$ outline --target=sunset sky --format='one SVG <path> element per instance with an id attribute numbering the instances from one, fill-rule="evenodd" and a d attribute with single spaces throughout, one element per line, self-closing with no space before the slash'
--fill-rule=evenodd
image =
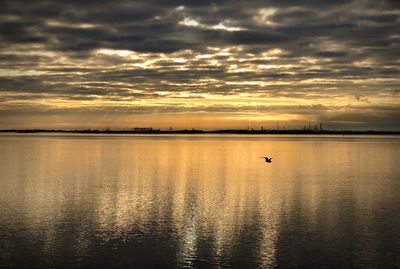
<path id="1" fill-rule="evenodd" d="M 400 130 L 400 1 L 361 0 L 357 1 L 338 0 L 220 1 L 138 0 L 132 1 L 78 0 L 36 1 L 0 0 L 0 129 L 15 128 L 105 128 L 122 129 L 135 127 L 220 129 L 225 128 L 275 128 L 277 120 L 284 128 L 301 128 L 309 122 L 316 123 L 322 122 L 328 129 L 351 129 Z"/>

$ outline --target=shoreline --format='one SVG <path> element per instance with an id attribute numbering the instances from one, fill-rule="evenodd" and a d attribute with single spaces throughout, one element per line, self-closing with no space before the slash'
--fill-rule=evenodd
<path id="1" fill-rule="evenodd" d="M 91 129 L 83 130 L 58 130 L 36 129 L 7 129 L 3 130 L 0 130 L 0 133 L 60 133 L 83 134 L 135 134 L 144 135 L 149 134 L 154 135 L 161 134 L 159 135 L 172 134 L 188 134 L 186 135 L 194 134 L 232 134 L 241 135 L 239 134 L 248 135 L 271 135 L 269 134 L 278 135 L 400 135 L 400 131 L 383 131 L 369 130 L 365 131 L 357 130 L 344 130 L 340 131 L 326 130 L 214 130 L 210 131 L 193 129 L 188 129 L 172 131 L 156 130 L 142 131 L 120 130 L 89 130 Z"/>

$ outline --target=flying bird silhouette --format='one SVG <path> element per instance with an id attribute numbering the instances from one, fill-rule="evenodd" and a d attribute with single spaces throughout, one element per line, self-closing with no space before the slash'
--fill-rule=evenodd
<path id="1" fill-rule="evenodd" d="M 272 162 L 272 156 L 271 158 L 267 157 L 261 157 L 259 158 L 264 158 L 265 160 L 265 162 L 270 163 Z"/>

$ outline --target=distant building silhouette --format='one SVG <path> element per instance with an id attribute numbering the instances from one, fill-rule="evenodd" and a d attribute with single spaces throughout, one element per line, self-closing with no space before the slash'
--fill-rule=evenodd
<path id="1" fill-rule="evenodd" d="M 155 131 L 152 127 L 136 127 L 132 129 L 134 132 L 145 132 L 143 133 L 147 132 L 150 132 Z"/>

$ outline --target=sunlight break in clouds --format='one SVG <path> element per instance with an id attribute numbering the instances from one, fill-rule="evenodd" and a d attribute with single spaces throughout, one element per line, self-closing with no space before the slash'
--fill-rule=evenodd
<path id="1" fill-rule="evenodd" d="M 224 23 L 220 22 L 216 25 L 209 26 L 200 23 L 195 20 L 188 18 L 184 18 L 184 20 L 179 22 L 180 26 L 181 25 L 192 27 L 196 27 L 206 29 L 210 29 L 228 31 L 241 31 L 246 29 L 238 27 L 233 27 L 224 25 Z"/>

